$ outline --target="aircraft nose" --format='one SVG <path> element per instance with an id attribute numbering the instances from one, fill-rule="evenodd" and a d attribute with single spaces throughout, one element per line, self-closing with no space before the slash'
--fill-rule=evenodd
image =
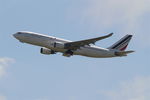
<path id="1" fill-rule="evenodd" d="M 12 35 L 15 36 L 13 37 L 17 38 L 17 33 L 16 33 Z"/>
<path id="2" fill-rule="evenodd" d="M 20 32 L 18 32 L 12 35 L 17 39 L 19 39 L 21 34 L 23 33 Z"/>

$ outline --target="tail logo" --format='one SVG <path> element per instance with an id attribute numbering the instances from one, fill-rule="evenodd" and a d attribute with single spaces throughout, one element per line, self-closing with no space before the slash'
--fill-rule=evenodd
<path id="1" fill-rule="evenodd" d="M 116 49 L 117 50 L 124 51 L 127 47 L 132 37 L 132 35 L 127 35 L 125 36 L 117 42 L 107 49 Z"/>

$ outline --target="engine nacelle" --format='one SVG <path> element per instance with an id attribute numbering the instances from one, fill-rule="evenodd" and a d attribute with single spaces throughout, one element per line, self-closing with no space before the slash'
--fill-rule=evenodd
<path id="1" fill-rule="evenodd" d="M 54 45 L 54 48 L 64 49 L 64 44 L 59 42 L 54 42 L 53 47 Z"/>
<path id="2" fill-rule="evenodd" d="M 41 48 L 40 53 L 43 54 L 50 55 L 51 54 L 55 54 L 56 52 L 50 49 L 46 48 Z"/>

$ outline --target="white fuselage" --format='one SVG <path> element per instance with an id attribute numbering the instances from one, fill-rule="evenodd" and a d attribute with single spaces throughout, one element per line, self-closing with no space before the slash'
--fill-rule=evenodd
<path id="1" fill-rule="evenodd" d="M 38 46 L 47 48 L 57 52 L 65 53 L 68 50 L 63 48 L 58 48 L 53 45 L 56 42 L 62 43 L 63 44 L 69 42 L 73 42 L 71 41 L 62 39 L 54 37 L 41 34 L 37 33 L 29 32 L 19 32 L 15 34 L 14 33 L 14 37 L 18 39 L 20 41 L 24 43 L 26 43 Z M 114 53 L 115 51 L 103 48 L 93 45 L 87 45 L 83 47 L 81 47 L 81 48 L 74 51 L 73 50 L 73 55 L 80 55 L 90 57 L 100 58 L 115 57 L 115 53 Z"/>

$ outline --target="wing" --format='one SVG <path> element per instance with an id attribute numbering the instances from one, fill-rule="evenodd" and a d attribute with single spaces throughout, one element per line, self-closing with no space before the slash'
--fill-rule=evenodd
<path id="1" fill-rule="evenodd" d="M 65 49 L 75 50 L 80 48 L 81 47 L 85 46 L 86 45 L 93 44 L 98 41 L 109 37 L 113 35 L 113 33 L 112 33 L 108 34 L 108 35 L 96 38 L 89 39 L 85 40 L 78 41 L 65 43 Z"/>

